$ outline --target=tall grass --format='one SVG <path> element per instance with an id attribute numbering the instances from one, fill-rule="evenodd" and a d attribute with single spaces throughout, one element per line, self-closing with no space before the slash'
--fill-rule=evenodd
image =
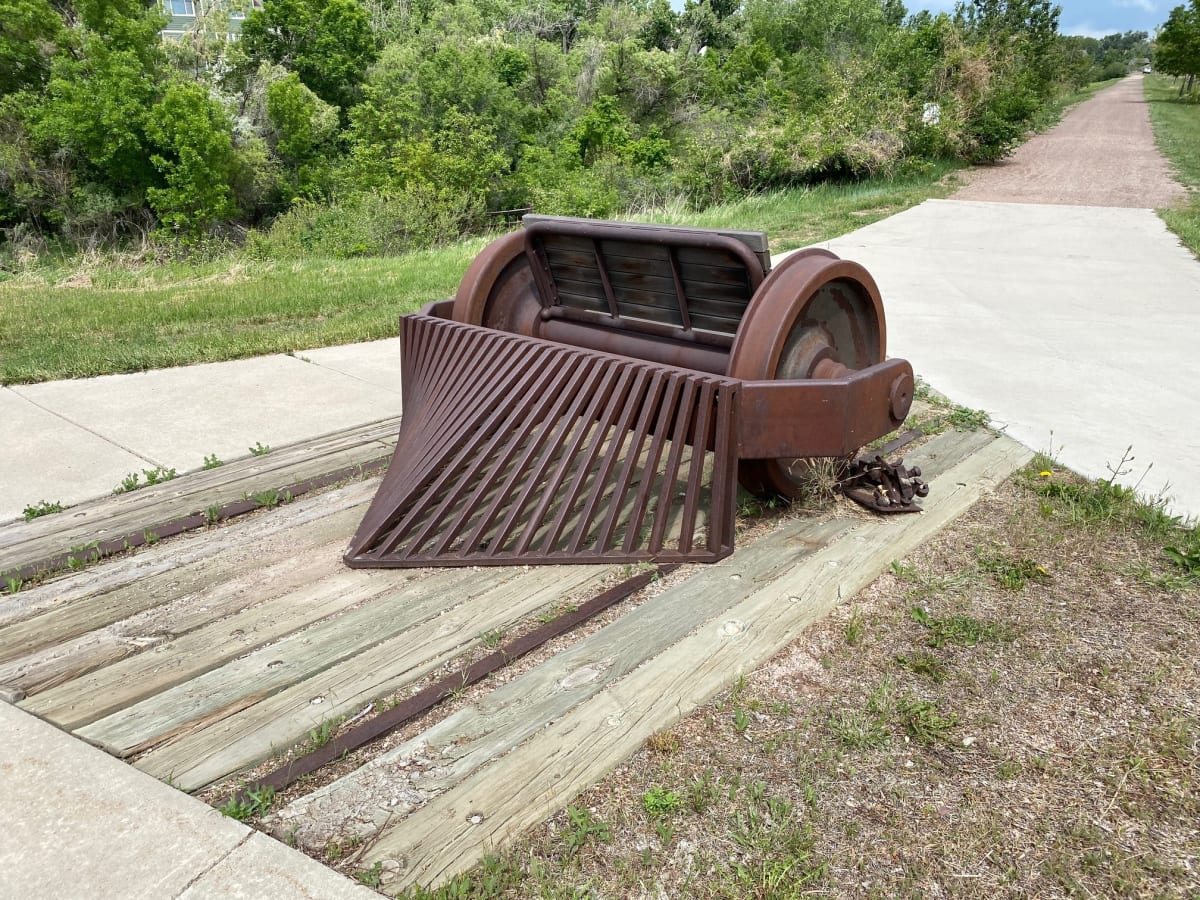
<path id="1" fill-rule="evenodd" d="M 765 231 L 769 235 L 772 251 L 779 251 L 827 240 L 914 206 L 930 198 L 948 195 L 955 187 L 946 176 L 961 166 L 950 162 L 929 163 L 917 172 L 890 178 L 880 178 L 844 184 L 829 183 L 750 196 L 695 212 L 687 210 L 682 204 L 641 211 L 635 218 L 652 222 L 745 230 Z"/>

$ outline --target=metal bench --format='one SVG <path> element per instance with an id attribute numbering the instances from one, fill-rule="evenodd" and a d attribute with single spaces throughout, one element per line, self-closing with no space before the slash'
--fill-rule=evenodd
<path id="1" fill-rule="evenodd" d="M 523 229 L 494 241 L 471 263 L 453 300 L 441 301 L 401 320 L 404 415 L 395 455 L 383 483 L 344 558 L 351 567 L 631 561 L 715 561 L 733 552 L 737 480 L 755 494 L 795 497 L 803 485 L 797 459 L 845 456 L 902 424 L 912 402 L 913 372 L 905 360 L 885 360 L 885 321 L 878 289 L 865 268 L 822 250 L 799 250 L 772 270 L 764 234 L 526 215 Z"/>

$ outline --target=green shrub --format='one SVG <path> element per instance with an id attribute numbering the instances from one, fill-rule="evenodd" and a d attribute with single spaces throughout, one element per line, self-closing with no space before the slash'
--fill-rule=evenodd
<path id="1" fill-rule="evenodd" d="M 973 162 L 993 162 L 1006 156 L 1020 141 L 1028 129 L 1041 102 L 1035 90 L 1020 79 L 992 85 L 980 104 L 969 114 L 965 123 L 964 135 L 967 158 Z"/>
<path id="2" fill-rule="evenodd" d="M 235 208 L 231 186 L 236 167 L 230 124 L 222 107 L 199 84 L 178 82 L 169 86 L 159 103 L 151 110 L 147 123 L 147 134 L 160 150 L 151 156 L 151 162 L 164 178 L 167 186 L 148 188 L 146 198 L 164 226 L 184 238 L 198 235 L 208 228 L 233 216 Z"/>

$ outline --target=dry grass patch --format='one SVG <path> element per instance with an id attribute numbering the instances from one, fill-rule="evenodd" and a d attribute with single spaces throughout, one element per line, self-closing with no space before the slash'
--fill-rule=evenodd
<path id="1" fill-rule="evenodd" d="M 702 710 L 650 740 L 639 754 L 512 850 L 432 894 L 417 890 L 410 896 L 785 897 L 812 896 L 1190 896 L 1200 887 L 1200 581 L 1162 547 L 1193 547 L 1197 536 L 1115 486 L 1085 482 L 1041 459 L 921 550 L 896 563 L 864 592 Z"/>

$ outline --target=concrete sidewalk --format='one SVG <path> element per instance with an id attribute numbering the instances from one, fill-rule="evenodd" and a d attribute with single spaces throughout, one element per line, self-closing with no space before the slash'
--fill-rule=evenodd
<path id="1" fill-rule="evenodd" d="M 201 468 L 206 455 L 214 454 L 223 461 L 246 456 L 255 445 L 281 446 L 394 416 L 401 412 L 399 338 L 388 340 L 235 361 L 102 377 L 0 388 L 0 419 L 7 424 L 8 437 L 0 454 L 0 523 L 19 517 L 26 506 L 43 500 L 71 505 L 108 494 L 128 475 L 161 466 L 181 473 Z"/>
<path id="2" fill-rule="evenodd" d="M 302 854 L 222 814 L 215 809 L 0 700 L 0 771 L 3 775 L 0 808 L 0 897 L 27 900 L 87 898 L 128 898 L 198 900 L 205 898 L 276 898 L 280 900 L 377 900 L 379 895 Z"/>
<path id="3" fill-rule="evenodd" d="M 862 263 L 878 282 L 886 307 L 890 354 L 910 359 L 918 375 L 959 404 L 986 410 L 1007 433 L 1033 450 L 1051 451 L 1062 464 L 1091 477 L 1108 478 L 1130 445 L 1135 459 L 1123 466 L 1118 481 L 1151 496 L 1165 491 L 1176 514 L 1200 518 L 1200 480 L 1194 476 L 1195 454 L 1200 448 L 1200 381 L 1196 337 L 1200 332 L 1200 264 L 1151 210 L 934 200 L 825 244 L 839 255 Z"/>

